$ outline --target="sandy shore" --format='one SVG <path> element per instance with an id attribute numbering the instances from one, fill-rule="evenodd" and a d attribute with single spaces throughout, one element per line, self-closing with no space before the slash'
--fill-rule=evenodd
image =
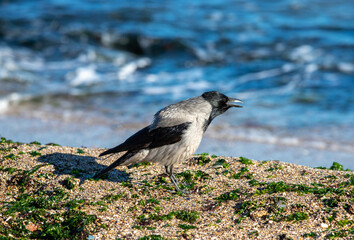
<path id="1" fill-rule="evenodd" d="M 140 239 L 324 239 L 354 239 L 354 175 L 352 171 L 342 171 L 312 168 L 276 161 L 263 162 L 259 161 L 210 155 L 199 155 L 174 168 L 178 178 L 185 183 L 190 195 L 185 195 L 174 192 L 169 180 L 160 166 L 154 164 L 126 167 L 118 167 L 109 173 L 106 179 L 95 181 L 89 179 L 92 175 L 114 161 L 117 155 L 104 160 L 97 158 L 102 149 L 64 147 L 55 145 L 21 144 L 1 139 L 0 146 L 0 236 L 19 238 L 35 238 L 52 237 L 58 239 Z M 341 167 L 333 165 L 334 170 Z"/>

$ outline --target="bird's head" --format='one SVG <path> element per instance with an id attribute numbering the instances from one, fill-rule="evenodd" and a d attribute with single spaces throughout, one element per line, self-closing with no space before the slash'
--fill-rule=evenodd
<path id="1" fill-rule="evenodd" d="M 212 119 L 228 110 L 229 108 L 234 107 L 243 107 L 238 103 L 244 103 L 240 100 L 235 98 L 228 97 L 225 95 L 219 92 L 215 91 L 209 91 L 211 92 L 206 92 L 202 94 L 202 97 L 211 104 L 212 108 L 211 119 L 212 117 Z"/>

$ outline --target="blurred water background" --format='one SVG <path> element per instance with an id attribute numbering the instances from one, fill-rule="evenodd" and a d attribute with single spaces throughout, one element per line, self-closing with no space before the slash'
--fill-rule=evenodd
<path id="1" fill-rule="evenodd" d="M 35 140 L 44 143 L 52 142 L 68 146 L 112 147 L 151 121 L 154 113 L 166 105 L 213 90 L 217 90 L 245 101 L 244 109 L 233 109 L 216 119 L 208 130 L 198 151 L 227 156 L 243 156 L 259 160 L 278 160 L 310 166 L 330 166 L 334 160 L 354 170 L 354 2 L 350 0 L 281 0 L 275 1 L 251 0 L 183 0 L 175 1 L 143 0 L 139 1 L 59 0 L 0 0 L 0 135 L 15 141 L 30 142 Z"/>

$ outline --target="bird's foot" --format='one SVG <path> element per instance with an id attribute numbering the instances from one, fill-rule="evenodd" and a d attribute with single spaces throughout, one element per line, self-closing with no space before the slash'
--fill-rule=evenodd
<path id="1" fill-rule="evenodd" d="M 187 190 L 186 190 L 178 188 L 179 189 L 175 188 L 174 190 L 166 190 L 169 192 L 173 194 L 182 195 L 188 195 L 191 193 Z"/>
<path id="2" fill-rule="evenodd" d="M 180 189 L 179 190 L 178 189 L 176 193 L 178 194 L 181 193 L 184 195 L 188 195 L 191 193 L 189 191 Z"/>
<path id="3" fill-rule="evenodd" d="M 189 193 L 188 191 L 180 188 L 179 185 L 183 186 L 181 187 L 183 188 L 187 188 L 187 186 L 186 185 L 181 183 L 176 179 L 174 175 L 171 175 L 170 177 L 171 181 L 175 187 L 177 193 L 180 192 L 183 194 L 188 195 Z"/>

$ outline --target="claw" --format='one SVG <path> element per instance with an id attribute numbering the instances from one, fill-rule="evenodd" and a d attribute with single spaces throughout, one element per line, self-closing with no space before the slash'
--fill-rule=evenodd
<path id="1" fill-rule="evenodd" d="M 183 185 L 184 187 L 185 185 L 180 183 L 176 178 L 173 173 L 172 168 L 172 166 L 165 166 L 166 172 L 169 177 L 170 177 L 171 181 L 174 185 L 177 191 L 178 191 L 184 194 L 188 195 L 189 193 L 188 191 L 180 189 L 179 184 Z"/>

